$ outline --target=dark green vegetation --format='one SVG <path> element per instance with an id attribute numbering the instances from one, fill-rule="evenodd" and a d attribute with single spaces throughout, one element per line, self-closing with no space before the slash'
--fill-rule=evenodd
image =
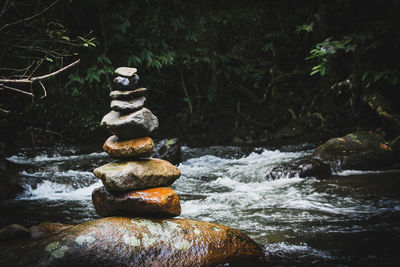
<path id="1" fill-rule="evenodd" d="M 107 0 L 59 1 L 43 14 L 27 21 L 5 27 L 9 23 L 31 16 L 51 5 L 54 1 L 15 1 L 8 1 L 0 16 L 0 78 L 21 78 L 24 73 L 8 69 L 21 69 L 34 64 L 26 76 L 39 65 L 34 76 L 49 73 L 80 58 L 80 65 L 44 81 L 48 96 L 41 99 L 42 87 L 35 82 L 32 89 L 38 95 L 33 99 L 10 90 L 0 90 L 0 108 L 12 111 L 1 115 L 0 139 L 24 145 L 57 139 L 62 135 L 76 141 L 94 141 L 93 136 L 103 137 L 107 134 L 99 126 L 99 121 L 109 110 L 109 93 L 114 69 L 119 66 L 136 66 L 141 80 L 139 84 L 152 90 L 150 107 L 161 121 L 160 136 L 179 135 L 189 142 L 228 143 L 233 141 L 240 142 L 268 143 L 278 140 L 283 142 L 320 141 L 359 129 L 381 129 L 389 139 L 400 133 L 399 111 L 400 53 L 399 1 L 223 1 L 141 0 L 113 1 Z M 19 89 L 31 90 L 23 85 L 17 85 Z"/>

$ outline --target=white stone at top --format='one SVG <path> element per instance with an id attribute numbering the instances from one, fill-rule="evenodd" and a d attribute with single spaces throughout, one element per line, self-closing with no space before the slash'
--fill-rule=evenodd
<path id="1" fill-rule="evenodd" d="M 120 67 L 115 70 L 115 74 L 120 76 L 127 77 L 132 77 L 137 71 L 137 69 L 136 68 L 126 67 Z"/>

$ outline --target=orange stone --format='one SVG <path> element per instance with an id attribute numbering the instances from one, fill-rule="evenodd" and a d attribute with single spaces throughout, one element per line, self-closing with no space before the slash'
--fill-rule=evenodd
<path id="1" fill-rule="evenodd" d="M 180 200 L 175 191 L 170 188 L 166 187 L 151 188 L 147 189 L 121 193 L 111 192 L 104 187 L 96 188 L 92 193 L 92 200 L 97 213 L 102 217 L 115 216 L 128 216 L 135 217 L 139 216 L 158 217 L 172 217 L 179 216 L 181 212 Z"/>
<path id="2" fill-rule="evenodd" d="M 145 158 L 149 157 L 153 154 L 154 150 L 154 144 L 153 140 L 149 137 L 143 137 L 135 139 L 124 141 L 118 141 L 119 138 L 115 135 L 109 137 L 104 144 L 103 148 L 111 157 L 116 158 Z"/>

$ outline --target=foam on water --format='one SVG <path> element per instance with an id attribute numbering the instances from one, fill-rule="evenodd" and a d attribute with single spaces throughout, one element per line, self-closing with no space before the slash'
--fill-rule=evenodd
<path id="1" fill-rule="evenodd" d="M 82 201 L 91 199 L 91 194 L 94 189 L 103 186 L 100 180 L 88 186 L 83 187 L 76 189 L 67 184 L 63 184 L 51 182 L 46 180 L 38 184 L 36 188 L 33 188 L 29 186 L 23 195 L 19 196 L 19 199 L 24 200 L 30 199 L 34 200 L 37 199 L 60 200 L 82 200 Z"/>
<path id="2" fill-rule="evenodd" d="M 326 220 L 334 218 L 338 220 L 362 217 L 368 214 L 375 214 L 385 212 L 393 205 L 387 202 L 377 205 L 371 201 L 360 200 L 341 194 L 336 194 L 338 188 L 336 184 L 323 184 L 327 188 L 323 191 L 317 190 L 321 181 L 313 178 L 283 178 L 271 181 L 265 178 L 267 173 L 280 164 L 294 160 L 309 154 L 311 152 L 285 152 L 265 150 L 260 153 L 254 153 L 238 158 L 224 158 L 212 155 L 207 155 L 189 159 L 178 166 L 183 176 L 175 182 L 174 187 L 178 194 L 190 195 L 194 188 L 196 197 L 192 198 L 188 197 L 181 202 L 182 208 L 182 217 L 218 222 L 251 232 L 255 229 L 265 229 L 265 222 L 285 222 L 286 225 L 278 224 L 270 227 L 275 230 L 291 230 L 293 226 L 287 223 L 307 223 L 311 221 Z"/>
<path id="3" fill-rule="evenodd" d="M 340 176 L 345 176 L 358 175 L 373 174 L 390 173 L 396 173 L 400 171 L 398 170 L 380 170 L 374 171 L 356 170 L 344 170 L 342 171 L 334 172 L 333 175 Z"/>
<path id="4" fill-rule="evenodd" d="M 63 161 L 82 159 L 97 158 L 102 158 L 107 157 L 107 153 L 105 152 L 96 152 L 88 154 L 76 155 L 67 155 L 63 156 L 58 153 L 51 154 L 47 153 L 42 153 L 33 157 L 30 156 L 26 153 L 21 152 L 6 159 L 14 163 L 20 164 L 35 165 L 45 163 Z"/>

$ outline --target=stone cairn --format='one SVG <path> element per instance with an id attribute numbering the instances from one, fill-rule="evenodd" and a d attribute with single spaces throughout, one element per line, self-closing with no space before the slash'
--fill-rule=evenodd
<path id="1" fill-rule="evenodd" d="M 169 187 L 180 175 L 180 170 L 166 160 L 150 158 L 154 151 L 154 142 L 149 136 L 158 126 L 158 118 L 144 106 L 148 89 L 142 88 L 135 89 L 139 79 L 136 68 L 120 67 L 114 72 L 117 76 L 113 81 L 113 90 L 110 94 L 112 111 L 103 117 L 101 124 L 113 135 L 106 140 L 103 148 L 109 156 L 119 160 L 104 165 L 94 170 L 94 175 L 102 181 L 104 186 L 96 189 L 92 193 L 92 200 L 97 213 L 102 217 L 115 216 L 121 216 L 136 217 L 140 216 L 151 217 L 172 217 L 180 215 L 181 209 L 178 195 Z"/>

